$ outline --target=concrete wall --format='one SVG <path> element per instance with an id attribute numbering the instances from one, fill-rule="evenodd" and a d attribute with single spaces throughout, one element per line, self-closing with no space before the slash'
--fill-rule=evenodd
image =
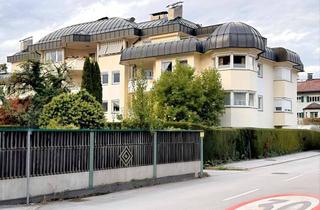
<path id="1" fill-rule="evenodd" d="M 58 193 L 75 190 L 86 189 L 88 188 L 89 174 L 88 172 L 83 172 L 81 173 L 75 173 L 34 177 L 30 178 L 30 197 Z M 129 182 L 133 180 L 153 179 L 153 165 L 145 166 L 105 170 L 94 171 L 94 187 L 109 184 Z M 194 161 L 190 162 L 186 162 L 167 164 L 163 164 L 157 165 L 157 177 L 159 178 L 179 175 L 192 174 L 196 177 L 200 171 L 200 161 Z M 26 178 L 20 178 L 16 179 L 0 180 L 0 201 L 22 198 L 26 198 Z"/>

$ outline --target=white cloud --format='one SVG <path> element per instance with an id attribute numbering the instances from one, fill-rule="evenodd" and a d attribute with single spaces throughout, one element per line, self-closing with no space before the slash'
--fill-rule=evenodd
<path id="1" fill-rule="evenodd" d="M 314 53 L 316 56 L 320 56 L 320 47 L 317 47 L 314 51 Z M 319 59 L 320 59 L 320 58 L 319 57 Z"/>
<path id="2" fill-rule="evenodd" d="M 310 66 L 305 66 L 304 70 L 306 71 L 304 72 L 302 72 L 297 75 L 299 75 L 299 79 L 302 80 L 306 80 L 307 78 L 308 73 L 313 73 L 313 78 L 320 78 L 320 65 L 316 66 L 318 65 L 312 65 Z"/>
<path id="3" fill-rule="evenodd" d="M 318 65 L 313 65 L 309 66 L 306 66 L 305 68 L 305 72 L 310 73 L 316 72 L 320 72 L 320 65 L 316 66 Z"/>
<path id="4" fill-rule="evenodd" d="M 96 20 L 103 17 L 116 17 L 129 18 L 133 15 L 132 13 L 130 17 L 130 12 L 131 12 L 136 8 L 144 6 L 150 4 L 153 0 L 131 1 L 130 3 L 126 2 L 115 1 L 113 0 L 114 1 L 104 2 L 96 2 L 92 4 L 87 6 L 81 7 L 75 11 L 71 18 L 64 23 L 63 26 L 67 26 L 78 23 L 92 21 Z"/>
<path id="5" fill-rule="evenodd" d="M 289 30 L 285 30 L 280 33 L 275 33 L 265 34 L 265 35 L 268 39 L 268 43 L 271 45 L 276 45 L 291 42 L 298 42 L 302 40 L 304 38 L 310 33 L 306 32 L 297 32 Z"/>

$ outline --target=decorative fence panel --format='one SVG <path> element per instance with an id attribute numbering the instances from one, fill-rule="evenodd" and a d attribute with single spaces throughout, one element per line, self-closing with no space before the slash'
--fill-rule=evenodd
<path id="1" fill-rule="evenodd" d="M 186 132 L 174 132 L 159 131 L 157 134 L 158 151 L 157 154 L 158 158 L 157 159 L 157 163 L 160 164 L 179 162 L 185 162 L 199 160 L 200 154 L 200 137 L 199 132 L 195 131 L 195 132 L 190 131 Z"/>
<path id="2" fill-rule="evenodd" d="M 161 131 L 153 132 L 138 130 L 118 130 L 114 131 L 110 130 L 36 130 L 31 130 L 30 143 L 30 177 L 83 172 L 89 171 L 90 165 L 90 142 L 93 142 L 93 157 L 93 171 L 101 170 L 152 165 L 154 156 L 154 135 L 156 135 L 157 147 L 157 164 L 193 161 L 200 160 L 200 135 L 199 131 Z M 20 129 L 0 129 L 0 179 L 10 179 L 26 177 L 27 147 L 27 141 L 28 130 Z"/>

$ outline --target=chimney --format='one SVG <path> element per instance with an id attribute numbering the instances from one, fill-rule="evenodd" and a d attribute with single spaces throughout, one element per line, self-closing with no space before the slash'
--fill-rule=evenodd
<path id="1" fill-rule="evenodd" d="M 28 47 L 29 46 L 33 44 L 33 37 L 29 37 L 27 38 L 26 38 L 22 40 L 20 40 L 20 51 L 23 51 L 27 49 Z"/>
<path id="2" fill-rule="evenodd" d="M 160 12 L 154 13 L 150 15 L 150 19 L 151 21 L 156 20 L 163 19 L 167 17 L 168 12 L 166 11 L 162 11 Z"/>
<path id="3" fill-rule="evenodd" d="M 313 73 L 308 73 L 308 80 L 312 80 L 313 78 Z"/>
<path id="4" fill-rule="evenodd" d="M 172 20 L 178 17 L 182 17 L 183 9 L 182 1 L 178 1 L 180 2 L 177 2 L 173 4 L 171 4 L 167 6 L 168 10 L 168 20 Z"/>

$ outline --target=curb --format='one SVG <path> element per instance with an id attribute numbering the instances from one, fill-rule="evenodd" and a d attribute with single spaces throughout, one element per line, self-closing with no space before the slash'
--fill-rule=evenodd
<path id="1" fill-rule="evenodd" d="M 276 163 L 272 163 L 260 166 L 253 167 L 247 168 L 244 169 L 253 169 L 266 167 L 275 165 L 279 165 L 285 163 L 292 162 L 300 160 L 302 160 L 315 157 L 320 156 L 320 152 L 319 154 L 313 155 L 307 157 L 303 157 L 290 160 L 283 161 Z"/>

